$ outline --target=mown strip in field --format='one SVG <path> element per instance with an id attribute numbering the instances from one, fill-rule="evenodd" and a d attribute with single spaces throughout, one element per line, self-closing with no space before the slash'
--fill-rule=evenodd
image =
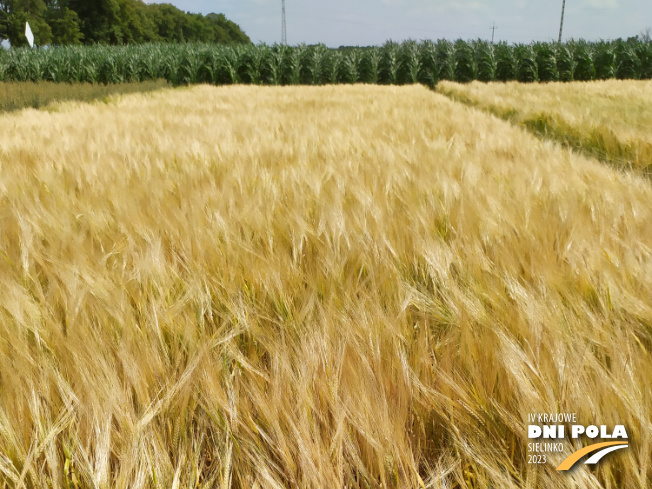
<path id="1" fill-rule="evenodd" d="M 439 82 L 436 90 L 452 99 L 489 112 L 501 118 L 526 127 L 535 134 L 558 142 L 616 167 L 652 177 L 652 136 L 649 129 L 652 125 L 652 81 L 613 81 L 577 82 L 561 85 L 557 84 L 475 83 L 464 85 L 451 82 Z"/>
<path id="2" fill-rule="evenodd" d="M 369 488 L 463 487 L 512 489 L 585 487 L 639 489 L 652 479 L 652 413 L 651 409 L 652 347 L 652 188 L 646 179 L 614 170 L 421 87 L 357 86 L 313 87 L 196 87 L 120 97 L 112 104 L 79 104 L 61 112 L 31 111 L 0 115 L 0 176 L 0 470 L 7 485 L 32 487 Z M 546 464 L 527 465 L 528 413 L 575 412 L 580 420 L 628 426 L 634 446 L 594 468 L 584 465 L 563 476 L 554 469 L 568 453 L 551 453 Z"/>
<path id="3" fill-rule="evenodd" d="M 30 107 L 38 109 L 46 107 L 55 102 L 72 101 L 78 101 L 82 102 L 102 99 L 116 95 L 151 91 L 172 86 L 163 80 L 151 81 L 113 84 L 71 83 L 57 83 L 44 81 L 36 82 L 0 82 L 0 112 L 7 112 Z"/>

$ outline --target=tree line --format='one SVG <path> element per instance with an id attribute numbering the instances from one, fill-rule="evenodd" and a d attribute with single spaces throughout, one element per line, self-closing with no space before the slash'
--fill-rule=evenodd
<path id="1" fill-rule="evenodd" d="M 12 46 L 17 47 L 28 45 L 25 35 L 25 23 L 29 22 L 37 45 L 73 45 L 98 43 L 116 45 L 139 43 L 185 42 L 234 43 L 251 43 L 250 39 L 237 24 L 229 20 L 222 14 L 211 13 L 207 15 L 187 13 L 170 4 L 147 4 L 140 0 L 0 0 L 0 40 L 8 39 Z"/>

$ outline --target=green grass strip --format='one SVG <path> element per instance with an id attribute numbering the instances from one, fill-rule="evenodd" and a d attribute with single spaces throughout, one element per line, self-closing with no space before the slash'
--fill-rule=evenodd
<path id="1" fill-rule="evenodd" d="M 72 84 L 47 82 L 0 82 L 0 112 L 7 112 L 30 108 L 41 109 L 55 102 L 70 101 L 78 101 L 83 102 L 106 99 L 111 96 L 133 93 L 152 91 L 172 86 L 164 80 L 133 83 L 105 84 L 76 83 Z"/>

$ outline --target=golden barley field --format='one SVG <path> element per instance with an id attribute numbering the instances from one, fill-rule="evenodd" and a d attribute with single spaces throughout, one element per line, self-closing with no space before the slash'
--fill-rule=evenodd
<path id="1" fill-rule="evenodd" d="M 0 487 L 9 488 L 647 488 L 652 484 L 652 191 L 650 180 L 615 170 L 422 87 L 356 86 L 312 87 L 199 87 L 126 96 L 107 104 L 66 103 L 53 113 L 28 109 L 0 117 L 0 405 Z M 597 464 L 562 473 L 555 468 L 578 444 L 568 440 L 566 453 L 550 454 L 546 464 L 528 464 L 528 413 L 573 412 L 583 424 L 626 425 L 631 445 Z"/>
<path id="2" fill-rule="evenodd" d="M 652 85 L 652 81 L 632 81 L 607 80 L 587 82 L 531 84 L 521 84 L 516 82 L 500 83 L 486 83 L 474 82 L 466 85 L 444 81 L 437 86 L 438 91 L 469 104 L 489 111 L 499 116 L 527 126 L 536 131 L 611 163 L 616 166 L 652 176 Z"/>

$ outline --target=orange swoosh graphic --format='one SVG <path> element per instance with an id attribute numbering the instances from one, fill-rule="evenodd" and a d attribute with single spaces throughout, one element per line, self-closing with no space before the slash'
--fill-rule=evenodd
<path id="1" fill-rule="evenodd" d="M 586 455 L 602 448 L 617 445 L 627 445 L 628 443 L 624 441 L 618 442 L 606 442 L 594 444 L 585 447 L 573 453 L 568 457 L 557 467 L 556 471 L 564 471 L 568 470 L 581 458 Z"/>

